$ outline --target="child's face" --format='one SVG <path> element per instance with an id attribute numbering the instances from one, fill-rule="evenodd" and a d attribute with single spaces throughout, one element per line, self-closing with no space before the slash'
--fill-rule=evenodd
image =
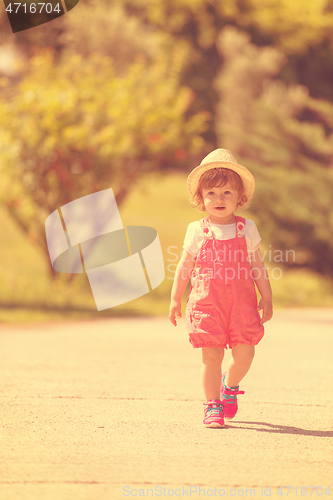
<path id="1" fill-rule="evenodd" d="M 223 186 L 215 187 L 207 189 L 203 188 L 202 195 L 205 209 L 210 214 L 209 218 L 211 222 L 219 224 L 229 224 L 234 222 L 234 212 L 236 209 L 240 200 L 240 196 L 237 190 L 228 182 Z"/>

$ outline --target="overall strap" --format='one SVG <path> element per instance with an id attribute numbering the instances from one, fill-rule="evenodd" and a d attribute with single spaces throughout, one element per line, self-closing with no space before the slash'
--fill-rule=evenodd
<path id="1" fill-rule="evenodd" d="M 239 216 L 235 216 L 236 228 L 236 237 L 245 237 L 245 218 Z"/>
<path id="2" fill-rule="evenodd" d="M 204 239 L 206 239 L 210 238 L 215 239 L 208 217 L 206 217 L 200 221 L 200 224 L 204 234 Z"/>

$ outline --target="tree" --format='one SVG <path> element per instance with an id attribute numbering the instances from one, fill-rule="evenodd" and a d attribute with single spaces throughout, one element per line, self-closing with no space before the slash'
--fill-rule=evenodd
<path id="1" fill-rule="evenodd" d="M 269 46 L 277 49 L 287 56 L 283 67 L 280 67 L 280 78 L 287 83 L 302 83 L 308 87 L 312 96 L 327 99 L 333 101 L 332 81 L 333 69 L 332 47 L 333 43 L 332 29 L 333 9 L 331 0 L 295 0 L 291 2 L 287 0 L 122 0 L 117 0 L 127 8 L 128 12 L 141 18 L 144 22 L 173 36 L 175 40 L 186 40 L 192 50 L 182 73 L 182 82 L 193 89 L 197 97 L 193 103 L 189 113 L 205 109 L 212 113 L 209 130 L 204 134 L 205 139 L 213 145 L 217 145 L 216 124 L 215 119 L 219 98 L 214 89 L 213 82 L 223 66 L 223 59 L 217 50 L 220 31 L 226 26 L 231 25 L 250 35 L 254 44 L 258 46 Z"/>
<path id="2" fill-rule="evenodd" d="M 113 58 L 115 71 L 120 71 L 135 59 L 139 52 L 152 57 L 161 41 L 174 45 L 186 42 L 189 52 L 181 72 L 181 83 L 191 88 L 196 95 L 187 111 L 188 117 L 203 110 L 211 113 L 208 129 L 202 134 L 209 148 L 217 145 L 215 116 L 219 98 L 212 84 L 223 65 L 223 59 L 217 50 L 219 33 L 226 25 L 232 25 L 249 34 L 254 45 L 275 47 L 287 56 L 284 64 L 280 69 L 279 78 L 288 83 L 300 83 L 307 86 L 312 97 L 324 98 L 333 102 L 333 88 L 331 84 L 333 73 L 332 43 L 333 39 L 331 26 L 333 19 L 332 0 L 295 0 L 291 2 L 287 0 L 188 0 L 114 0 L 110 6 L 110 0 L 85 0 L 68 14 L 38 28 L 19 33 L 15 37 L 21 51 L 31 56 L 35 47 L 54 46 L 59 54 L 66 51 L 87 54 L 96 50 Z M 0 22 L 1 28 L 5 20 L 4 15 Z"/>
<path id="3" fill-rule="evenodd" d="M 2 201 L 11 215 L 24 231 L 38 243 L 47 255 L 44 227 L 45 219 L 52 211 L 74 199 L 109 187 L 113 187 L 118 205 L 122 203 L 139 178 L 149 172 L 175 167 L 182 168 L 187 161 L 200 153 L 203 144 L 200 134 L 204 129 L 207 118 L 205 114 L 198 114 L 190 120 L 183 118 L 191 100 L 191 90 L 179 86 L 179 73 L 185 54 L 181 51 L 166 54 L 155 62 L 149 64 L 144 60 L 133 62 L 123 76 L 115 76 L 111 60 L 96 53 L 84 59 L 77 54 L 65 58 L 55 66 L 53 51 L 44 51 L 32 59 L 30 72 L 15 89 L 5 88 L 0 106 L 0 125 Z"/>
<path id="4" fill-rule="evenodd" d="M 256 177 L 256 193 L 251 210 L 259 219 L 264 238 L 277 249 L 284 251 L 292 249 L 296 251 L 296 262 L 290 263 L 295 266 L 304 266 L 323 274 L 333 274 L 333 246 L 331 236 L 333 229 L 333 219 L 330 215 L 331 194 L 333 189 L 333 105 L 329 102 L 312 98 L 306 88 L 298 85 L 286 86 L 283 82 L 272 79 L 279 71 L 284 59 L 283 54 L 271 48 L 259 48 L 250 43 L 249 37 L 230 27 L 223 31 L 220 42 L 220 49 L 225 60 L 224 68 L 215 84 L 222 98 L 218 110 L 219 135 L 224 139 L 224 145 L 233 151 L 238 161 L 246 163 Z"/>
<path id="5" fill-rule="evenodd" d="M 112 59 L 115 72 L 121 75 L 140 55 L 151 61 L 162 54 L 165 37 L 160 33 L 150 27 L 144 25 L 137 17 L 126 14 L 124 7 L 120 4 L 110 5 L 103 2 L 91 2 L 81 4 L 74 15 L 67 15 L 64 20 L 64 31 L 59 38 L 64 58 L 73 54 L 80 54 L 85 57 L 92 53 L 97 52 Z"/>

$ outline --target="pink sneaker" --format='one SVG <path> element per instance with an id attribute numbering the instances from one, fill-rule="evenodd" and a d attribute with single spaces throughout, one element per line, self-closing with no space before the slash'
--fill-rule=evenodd
<path id="1" fill-rule="evenodd" d="M 223 402 L 219 400 L 211 400 L 203 404 L 205 405 L 205 417 L 203 422 L 206 427 L 223 427 L 224 425 Z"/>
<path id="2" fill-rule="evenodd" d="M 238 410 L 237 395 L 239 394 L 243 394 L 246 392 L 238 390 L 239 385 L 233 389 L 227 389 L 225 383 L 226 372 L 222 373 L 221 394 L 221 399 L 224 403 L 224 415 L 225 419 L 230 419 L 234 418 Z"/>

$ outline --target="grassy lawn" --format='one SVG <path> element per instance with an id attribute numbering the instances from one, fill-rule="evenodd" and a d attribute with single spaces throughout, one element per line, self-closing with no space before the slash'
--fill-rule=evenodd
<path id="1" fill-rule="evenodd" d="M 183 240 L 188 222 L 202 218 L 203 214 L 192 208 L 189 203 L 185 184 L 186 176 L 182 174 L 174 174 L 167 176 L 154 175 L 144 179 L 133 191 L 120 210 L 123 225 L 142 225 L 154 227 L 158 232 L 164 254 L 166 277 L 163 283 L 151 293 L 130 302 L 101 312 L 97 311 L 86 275 L 79 275 L 69 284 L 66 275 L 59 273 L 54 281 L 50 280 L 46 259 L 39 249 L 20 232 L 2 208 L 0 212 L 0 260 L 1 264 L 0 283 L 0 322 L 20 322 L 55 321 L 110 317 L 122 315 L 162 315 L 167 314 L 174 270 L 181 253 Z M 311 272 L 282 269 L 282 274 L 276 271 L 271 277 L 276 307 L 333 307 L 333 283 Z M 251 212 L 243 212 L 244 217 L 251 218 Z M 263 251 L 268 246 L 269 242 L 263 242 Z M 260 232 L 260 221 L 256 221 L 258 225 Z M 184 295 L 184 306 L 187 299 Z M 271 263 L 266 264 L 271 267 Z"/>

